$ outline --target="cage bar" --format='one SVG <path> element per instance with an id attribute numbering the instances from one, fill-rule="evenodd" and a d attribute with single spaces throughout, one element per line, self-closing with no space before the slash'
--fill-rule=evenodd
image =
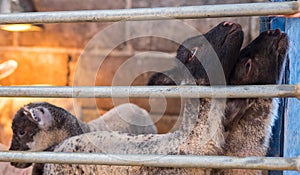
<path id="1" fill-rule="evenodd" d="M 298 171 L 300 158 L 265 157 L 247 157 L 243 158 L 239 157 L 221 156 L 206 156 L 184 155 L 163 155 L 129 154 L 130 155 L 122 154 L 111 154 L 89 153 L 79 153 L 45 152 L 31 152 L 9 151 L 2 151 L 0 154 L 0 162 L 19 162 L 42 163 L 69 164 L 101 165 L 109 165 L 132 166 L 164 167 L 191 168 L 234 168 L 272 170 L 291 170 Z"/>
<path id="2" fill-rule="evenodd" d="M 116 98 L 135 97 L 151 97 L 192 98 L 255 98 L 262 97 L 260 98 L 283 97 L 299 97 L 300 95 L 299 85 L 247 85 L 242 86 L 72 86 L 74 87 L 66 86 L 4 86 L 0 87 L 0 97 L 36 97 L 59 98 L 107 98 L 112 97 Z"/>
<path id="3" fill-rule="evenodd" d="M 79 22 L 103 22 L 126 21 L 172 19 L 201 18 L 230 17 L 251 16 L 256 16 L 292 14 L 300 11 L 300 2 L 292 2 L 262 3 L 229 4 L 223 5 L 212 5 L 177 7 L 152 8 L 132 9 L 108 10 L 73 11 L 59 12 L 41 12 L 9 14 L 0 14 L 0 24 L 39 23 L 56 23 Z M 204 156 L 182 155 L 131 155 L 88 153 L 65 153 L 43 152 L 28 152 L 0 151 L 0 162 L 21 162 L 44 163 L 56 163 L 101 165 L 142 166 L 194 168 L 227 168 L 250 169 L 275 170 L 289 170 L 300 171 L 300 158 L 264 157 L 247 157 L 243 158 L 226 156 Z M 12 86 L 0 87 L 0 97 L 36 97 L 59 98 L 97 98 L 116 97 L 120 98 L 129 97 L 171 97 L 194 98 L 252 98 L 261 97 L 265 98 L 272 97 L 300 97 L 299 85 L 261 85 L 259 86 L 216 86 L 212 87 L 206 86 L 167 86 L 145 87 L 140 86 L 96 87 L 87 86 L 83 87 L 62 87 L 56 86 L 52 87 Z"/>
<path id="4" fill-rule="evenodd" d="M 214 5 L 192 6 L 174 7 L 148 8 L 125 9 L 109 10 L 96 10 L 74 11 L 43 12 L 30 12 L 26 13 L 4 14 L 0 14 L 0 24 L 9 24 L 32 23 L 55 23 L 78 22 L 104 22 L 127 21 L 149 20 L 170 19 L 202 18 L 230 17 L 251 16 L 281 15 L 286 14 L 292 14 L 300 11 L 300 2 L 281 2 L 273 3 L 269 2 L 259 3 L 226 4 Z"/>

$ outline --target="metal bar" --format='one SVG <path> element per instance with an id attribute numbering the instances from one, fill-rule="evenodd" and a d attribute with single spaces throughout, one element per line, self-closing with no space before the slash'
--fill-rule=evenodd
<path id="1" fill-rule="evenodd" d="M 114 97 L 118 98 L 133 97 L 152 97 L 195 98 L 255 98 L 260 97 L 264 98 L 273 97 L 298 97 L 300 94 L 300 88 L 296 85 L 249 85 L 245 86 L 76 86 L 72 87 L 68 86 L 0 86 L 0 97 L 36 97 L 59 98 L 105 98 Z"/>
<path id="2" fill-rule="evenodd" d="M 54 23 L 77 22 L 104 22 L 127 21 L 149 20 L 168 19 L 202 18 L 228 17 L 251 16 L 260 16 L 280 14 L 292 14 L 300 11 L 299 6 L 300 2 L 284 2 L 272 3 L 267 2 L 263 3 L 253 3 L 231 4 L 211 5 L 195 6 L 173 7 L 151 8 L 122 9 L 108 10 L 99 10 L 77 11 L 42 12 L 25 13 L 3 14 L 0 15 L 0 24 L 34 23 Z"/>
<path id="3" fill-rule="evenodd" d="M 139 155 L 111 154 L 89 153 L 81 153 L 35 152 L 28 152 L 2 151 L 0 154 L 0 162 L 19 162 L 42 163 L 69 164 L 101 165 L 109 165 L 132 166 L 168 167 L 193 168 L 236 168 L 241 169 L 286 170 L 299 170 L 299 158 L 264 157 L 245 157 L 245 158 L 221 156 L 206 156 L 184 155 Z"/>

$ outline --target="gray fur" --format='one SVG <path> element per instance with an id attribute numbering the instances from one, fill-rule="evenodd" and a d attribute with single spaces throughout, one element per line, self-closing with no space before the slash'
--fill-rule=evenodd
<path id="1" fill-rule="evenodd" d="M 136 105 L 131 103 L 127 103 L 114 107 L 114 108 L 107 112 L 102 116 L 96 119 L 89 122 L 88 121 L 88 125 L 91 131 L 97 131 L 101 130 L 110 131 L 117 131 L 125 133 L 140 134 L 155 134 L 157 133 L 157 129 L 152 120 L 148 112 L 144 109 L 143 109 Z"/>
<path id="2" fill-rule="evenodd" d="M 194 125 L 190 126 L 189 130 L 177 131 L 173 133 L 163 134 L 134 135 L 124 134 L 117 132 L 107 132 L 103 131 L 93 132 L 70 138 L 61 143 L 54 151 L 57 152 L 97 152 L 101 153 L 130 154 L 159 154 L 163 155 L 172 154 L 184 154 L 207 155 L 217 155 L 221 153 L 224 140 L 222 133 L 223 129 L 222 122 L 223 113 L 218 113 L 225 110 L 225 104 L 222 100 L 212 103 L 211 100 L 205 99 L 200 99 L 200 107 L 197 109 L 198 104 L 197 99 L 186 101 L 183 113 L 184 120 L 190 120 Z M 74 165 L 46 164 L 44 171 L 46 175 L 55 174 L 138 174 L 205 174 L 205 172 L 209 172 L 212 170 L 196 169 L 168 168 L 159 168 L 118 166 Z M 203 117 L 204 115 L 212 117 L 215 120 L 207 120 L 208 117 Z M 207 114 L 209 110 L 211 113 Z"/>

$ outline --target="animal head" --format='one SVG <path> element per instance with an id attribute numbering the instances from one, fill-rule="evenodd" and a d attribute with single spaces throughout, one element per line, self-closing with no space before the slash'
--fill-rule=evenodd
<path id="1" fill-rule="evenodd" d="M 237 24 L 229 22 L 222 22 L 204 35 L 197 36 L 190 38 L 186 40 L 180 45 L 178 49 L 176 58 L 183 64 L 195 79 L 197 84 L 206 85 L 210 84 L 207 71 L 214 72 L 216 68 L 215 60 L 210 59 L 212 54 L 212 51 L 216 53 L 219 59 L 217 60 L 221 63 L 224 73 L 226 81 L 228 80 L 231 72 L 237 60 L 239 53 L 243 40 L 243 32 L 241 26 Z M 178 79 L 185 79 L 179 76 L 183 73 L 183 70 L 179 63 L 178 66 L 171 70 L 161 73 L 154 74 L 148 81 L 148 85 L 175 85 L 179 83 Z M 210 49 L 211 46 L 214 49 Z M 207 40 L 209 43 L 208 45 Z"/>
<path id="2" fill-rule="evenodd" d="M 239 59 L 232 73 L 231 84 L 241 85 L 244 84 L 277 84 L 281 79 L 283 68 L 286 59 L 286 55 L 288 48 L 288 38 L 286 34 L 281 32 L 278 28 L 277 30 L 270 30 L 263 32 L 254 40 L 246 47 L 241 51 Z"/>
<path id="3" fill-rule="evenodd" d="M 27 151 L 25 150 L 34 151 L 42 151 L 50 147 L 59 143 L 70 135 L 70 134 L 67 130 L 68 125 L 65 124 L 74 117 L 69 113 L 63 109 L 48 103 L 44 102 L 40 103 L 31 103 L 18 110 L 14 117 L 12 125 L 13 135 L 12 142 L 9 150 Z M 12 162 L 11 165 L 20 168 L 25 168 L 31 165 L 30 163 L 16 163 Z M 75 128 L 77 123 L 73 123 Z"/>

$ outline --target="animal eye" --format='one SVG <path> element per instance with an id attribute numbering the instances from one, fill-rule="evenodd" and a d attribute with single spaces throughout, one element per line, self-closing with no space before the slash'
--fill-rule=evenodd
<path id="1" fill-rule="evenodd" d="M 44 109 L 42 108 L 40 108 L 40 110 L 44 115 Z"/>
<path id="2" fill-rule="evenodd" d="M 252 65 L 252 61 L 249 59 L 245 64 L 246 74 L 249 74 L 251 70 Z"/>
<path id="3" fill-rule="evenodd" d="M 24 130 L 18 132 L 19 137 L 23 137 L 26 133 L 26 131 L 22 131 Z"/>
<path id="4" fill-rule="evenodd" d="M 250 66 L 250 63 L 248 63 L 244 66 L 246 67 L 246 71 L 248 72 L 250 68 L 251 64 Z"/>

